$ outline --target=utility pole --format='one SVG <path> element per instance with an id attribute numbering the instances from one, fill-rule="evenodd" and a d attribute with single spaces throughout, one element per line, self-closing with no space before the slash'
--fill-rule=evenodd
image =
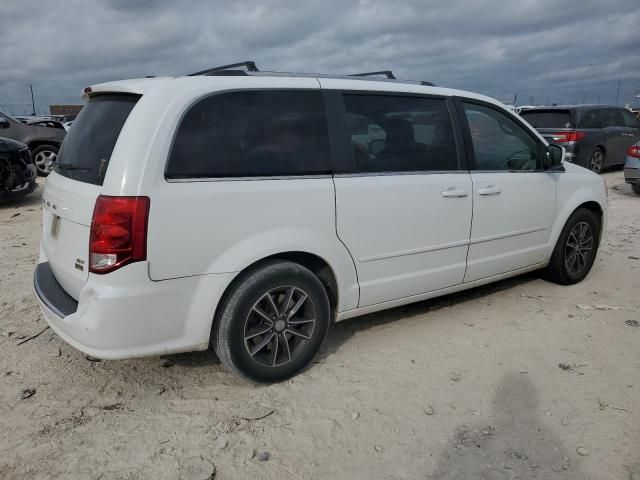
<path id="1" fill-rule="evenodd" d="M 598 95 L 597 98 L 597 104 L 600 104 L 600 95 Z"/>
<path id="2" fill-rule="evenodd" d="M 584 106 L 586 99 L 586 92 L 584 92 L 583 95 L 582 103 Z"/>
<path id="3" fill-rule="evenodd" d="M 615 105 L 617 106 L 619 102 L 620 89 L 621 83 L 621 79 L 619 79 L 618 82 L 617 90 L 616 103 Z"/>
<path id="4" fill-rule="evenodd" d="M 34 86 L 30 85 L 31 96 L 32 100 L 32 111 L 33 111 L 32 115 L 34 116 L 36 115 L 35 104 L 34 98 L 33 87 Z"/>

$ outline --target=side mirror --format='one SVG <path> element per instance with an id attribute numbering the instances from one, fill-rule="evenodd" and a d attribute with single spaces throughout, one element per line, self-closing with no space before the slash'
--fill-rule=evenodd
<path id="1" fill-rule="evenodd" d="M 565 155 L 565 149 L 558 145 L 552 144 L 547 147 L 546 156 L 546 162 L 545 169 L 550 170 L 556 170 L 561 168 L 564 161 Z"/>
<path id="2" fill-rule="evenodd" d="M 10 125 L 9 121 L 5 118 L 0 116 L 0 128 L 5 129 L 10 127 Z"/>

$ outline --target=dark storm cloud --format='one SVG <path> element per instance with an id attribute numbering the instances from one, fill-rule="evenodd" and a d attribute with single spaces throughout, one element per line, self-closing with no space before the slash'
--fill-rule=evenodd
<path id="1" fill-rule="evenodd" d="M 431 80 L 436 84 L 478 91 L 510 102 L 517 92 L 519 103 L 565 102 L 588 101 L 615 102 L 618 78 L 622 81 L 620 103 L 636 102 L 634 95 L 640 88 L 640 3 L 636 0 L 583 1 L 495 1 L 399 2 L 365 0 L 354 2 L 331 0 L 301 1 L 144 1 L 110 0 L 105 2 L 12 0 L 0 4 L 0 105 L 29 103 L 28 84 L 34 84 L 38 104 L 78 102 L 80 88 L 96 82 L 154 74 L 182 74 L 233 61 L 253 59 L 264 69 L 343 73 L 390 68 L 401 78 Z"/>

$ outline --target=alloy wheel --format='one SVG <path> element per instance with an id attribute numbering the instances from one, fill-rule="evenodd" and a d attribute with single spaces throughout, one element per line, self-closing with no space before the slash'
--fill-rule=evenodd
<path id="1" fill-rule="evenodd" d="M 310 296 L 302 289 L 292 286 L 280 286 L 272 289 L 265 293 L 253 306 L 247 316 L 244 326 L 244 345 L 247 352 L 252 359 L 261 365 L 269 367 L 279 367 L 288 363 L 302 352 L 314 333 L 316 321 L 316 311 Z"/>
<path id="2" fill-rule="evenodd" d="M 574 275 L 580 274 L 587 265 L 587 256 L 594 246 L 594 237 L 592 227 L 586 222 L 578 222 L 572 229 L 567 238 L 564 255 L 566 268 L 568 272 Z"/>
<path id="3" fill-rule="evenodd" d="M 42 172 L 46 173 L 50 173 L 52 169 L 53 165 L 57 158 L 57 153 L 53 151 L 49 150 L 42 150 L 36 154 L 34 158 L 34 162 L 37 168 Z"/>
<path id="4" fill-rule="evenodd" d="M 593 154 L 591 160 L 591 165 L 590 163 L 591 170 L 595 172 L 596 173 L 600 173 L 602 169 L 604 160 L 603 154 L 600 150 L 596 150 Z"/>

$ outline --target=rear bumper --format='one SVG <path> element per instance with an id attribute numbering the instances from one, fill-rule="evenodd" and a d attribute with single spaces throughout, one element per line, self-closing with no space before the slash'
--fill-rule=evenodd
<path id="1" fill-rule="evenodd" d="M 636 184 L 640 183 L 640 159 L 629 157 L 626 162 L 624 168 L 624 174 L 626 182 L 632 184 Z"/>
<path id="2" fill-rule="evenodd" d="M 208 349 L 212 321 L 217 303 L 233 274 L 207 275 L 155 282 L 148 278 L 148 265 L 144 262 L 135 263 L 106 275 L 90 275 L 89 280 L 81 291 L 77 302 L 65 292 L 55 278 L 45 258 L 36 268 L 34 275 L 34 288 L 43 316 L 53 331 L 74 348 L 93 357 L 105 359 L 120 359 Z"/>

